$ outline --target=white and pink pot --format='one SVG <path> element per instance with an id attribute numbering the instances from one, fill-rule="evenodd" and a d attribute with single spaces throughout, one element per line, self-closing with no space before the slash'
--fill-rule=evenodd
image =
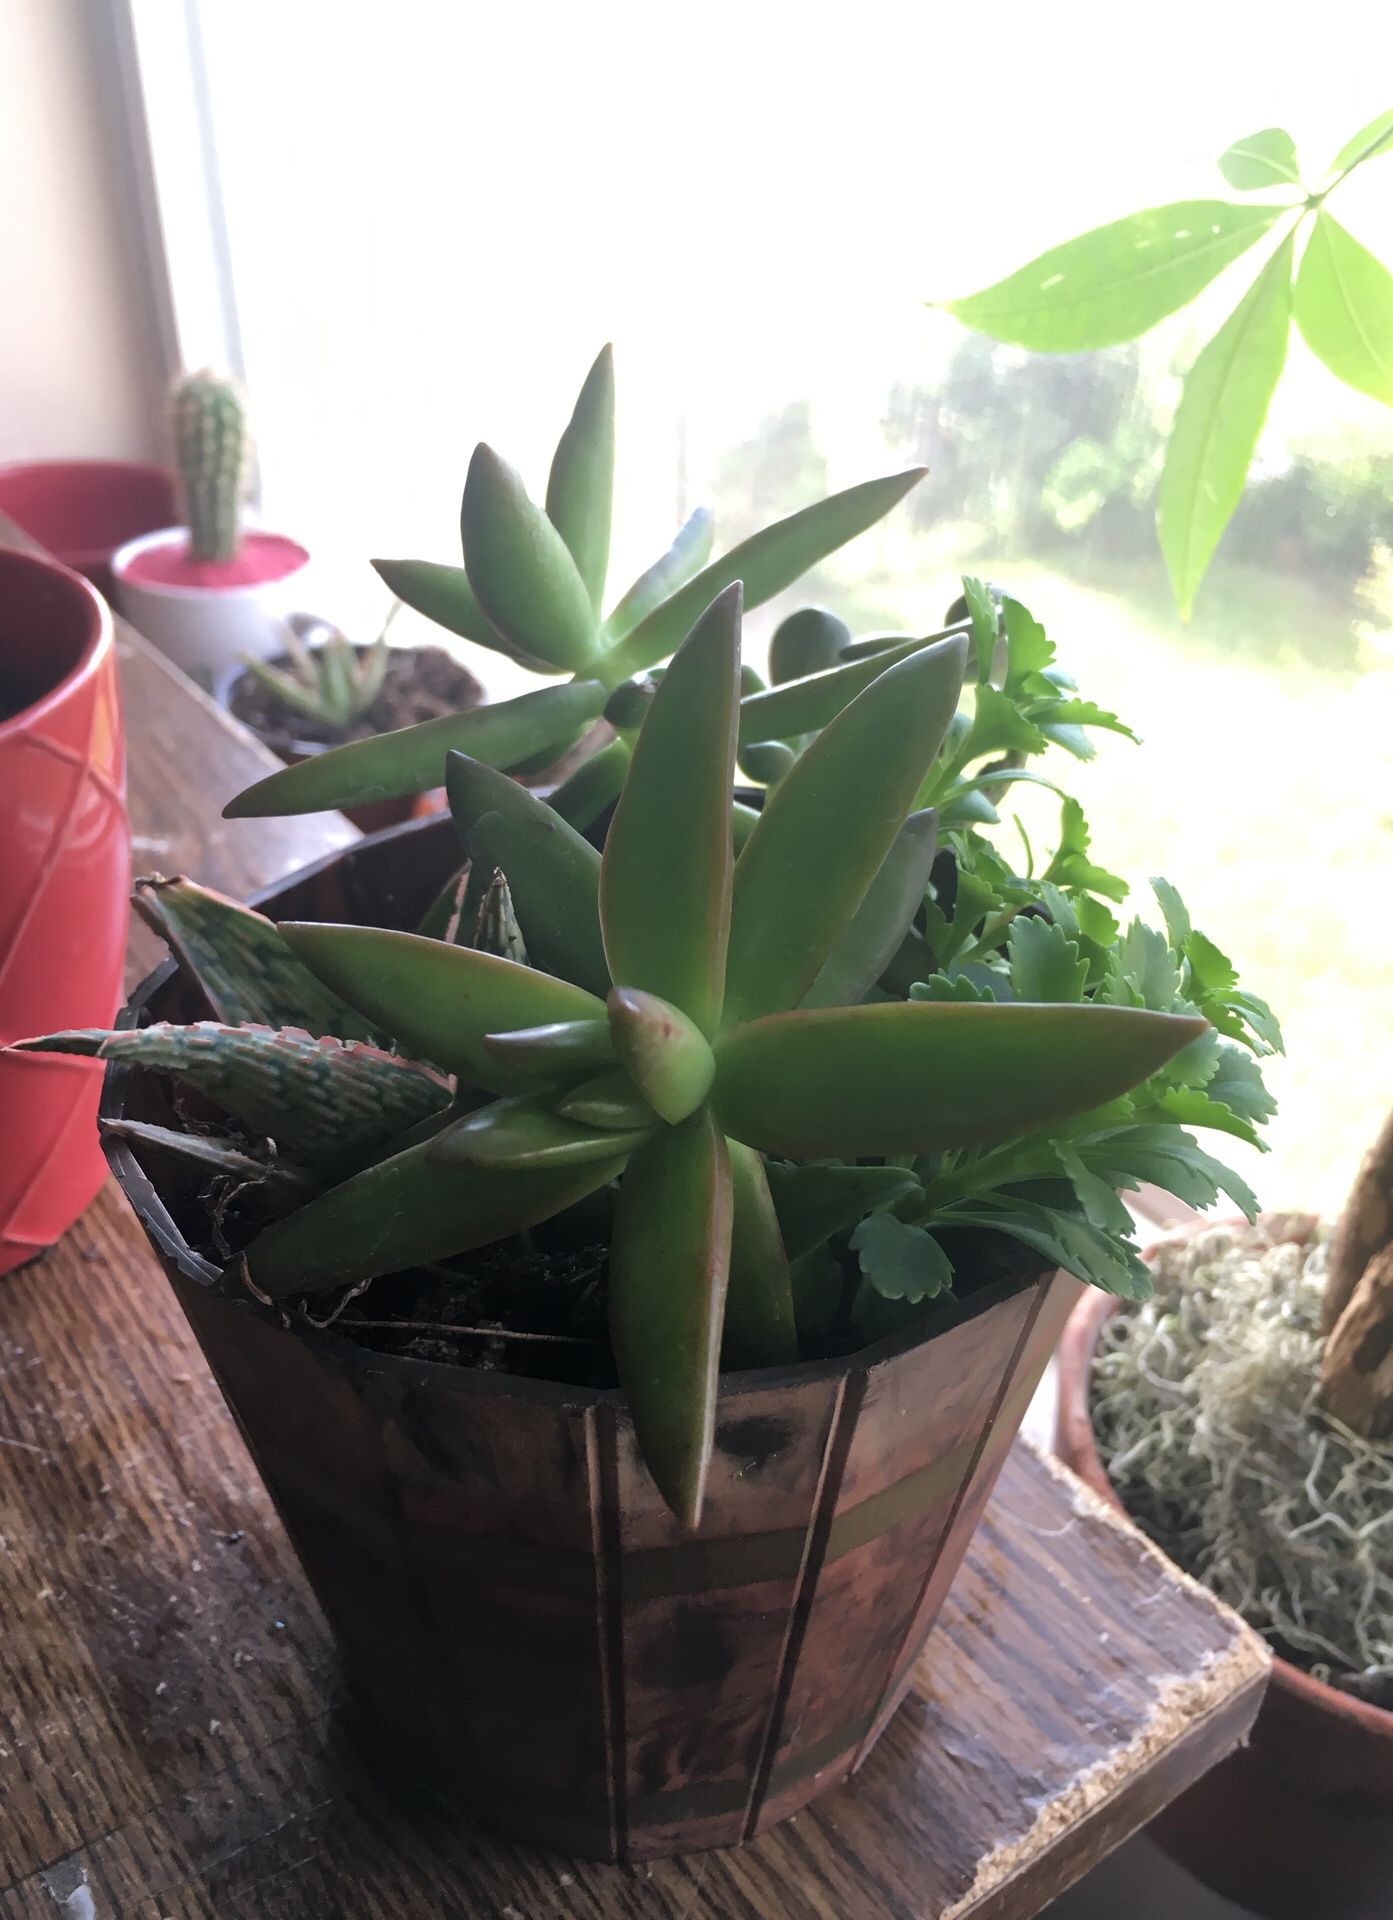
<path id="1" fill-rule="evenodd" d="M 248 655 L 266 657 L 284 651 L 284 618 L 304 604 L 304 575 L 310 559 L 307 549 L 283 535 L 260 529 L 245 531 L 236 558 L 225 562 L 200 561 L 190 551 L 187 529 L 175 527 L 140 536 L 119 549 L 111 560 L 119 609 L 137 630 L 188 675 L 205 683 Z"/>

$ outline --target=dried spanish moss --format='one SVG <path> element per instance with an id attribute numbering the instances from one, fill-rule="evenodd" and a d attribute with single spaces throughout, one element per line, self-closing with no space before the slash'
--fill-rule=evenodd
<path id="1" fill-rule="evenodd" d="M 1163 1247 L 1155 1270 L 1155 1299 L 1115 1314 L 1103 1334 L 1094 1368 L 1092 1413 L 1101 1453 L 1126 1508 L 1167 1553 L 1238 1611 L 1282 1652 L 1319 1678 L 1393 1708 L 1393 1445 L 1368 1442 L 1323 1415 L 1313 1404 L 1322 1344 L 1322 1300 L 1329 1242 L 1273 1245 L 1261 1226 L 1250 1229 L 1215 1228 Z"/>

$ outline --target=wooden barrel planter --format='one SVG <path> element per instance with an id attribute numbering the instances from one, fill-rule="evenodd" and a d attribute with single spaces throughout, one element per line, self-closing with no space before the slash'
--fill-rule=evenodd
<path id="1" fill-rule="evenodd" d="M 1393 1714 L 1322 1683 L 1278 1657 L 1250 1739 L 1154 1819 L 1149 1830 L 1166 1852 L 1208 1887 L 1268 1920 L 1383 1920 L 1393 1912 Z M 1100 1333 L 1118 1302 L 1093 1292 L 1078 1301 L 1061 1344 L 1057 1450 L 1066 1463 L 1116 1509 L 1124 1510 L 1099 1457 L 1089 1410 L 1092 1363 Z"/>
<path id="2" fill-rule="evenodd" d="M 217 1291 L 218 1270 L 192 1249 L 199 1216 L 196 1183 L 156 1151 L 112 1138 L 109 1158 L 151 1239 L 255 1458 L 336 1635 L 355 1691 L 408 1762 L 463 1808 L 524 1839 L 599 1858 L 628 1859 L 742 1842 L 790 1814 L 859 1766 L 897 1706 L 1078 1288 L 1056 1274 L 999 1284 L 940 1310 L 924 1332 L 835 1360 L 723 1377 L 704 1519 L 694 1534 L 677 1525 L 640 1462 L 622 1394 L 375 1353 L 332 1331 L 287 1326 L 280 1314 Z M 414 925 L 456 858 L 450 822 L 426 820 L 376 836 L 286 882 L 260 902 L 275 916 Z M 138 990 L 129 1017 L 197 1018 L 203 1011 L 195 986 L 171 961 Z M 172 1110 L 162 1081 L 111 1070 L 104 1112 L 170 1123 Z"/>

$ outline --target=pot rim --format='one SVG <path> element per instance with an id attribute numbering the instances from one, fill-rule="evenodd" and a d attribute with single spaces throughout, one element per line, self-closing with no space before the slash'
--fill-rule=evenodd
<path id="1" fill-rule="evenodd" d="M 217 587 L 182 585 L 129 578 L 127 571 L 132 561 L 143 554 L 188 538 L 188 527 L 176 525 L 139 535 L 118 547 L 109 559 L 112 576 L 122 587 L 165 600 L 199 603 L 211 600 L 252 600 L 299 578 L 311 563 L 310 552 L 301 541 L 272 527 L 253 525 L 246 528 L 247 535 L 269 535 L 294 547 L 302 557 L 296 566 L 274 579 Z"/>
<path id="2" fill-rule="evenodd" d="M 128 481 L 138 477 L 144 480 L 175 484 L 173 470 L 156 461 L 127 460 L 116 458 L 56 458 L 0 462 L 0 490 L 10 481 L 36 473 L 56 480 L 65 475 L 80 475 Z M 99 565 L 109 565 L 115 549 L 108 543 L 86 546 L 64 546 L 46 549 L 68 567 L 80 571 Z"/>
<path id="3" fill-rule="evenodd" d="M 1103 1327 L 1122 1304 L 1117 1298 L 1089 1289 L 1071 1311 L 1058 1350 L 1058 1398 L 1054 1449 L 1065 1464 L 1140 1531 L 1102 1466 L 1091 1419 L 1090 1392 L 1092 1361 Z M 1271 1684 L 1308 1707 L 1385 1741 L 1393 1740 L 1393 1711 L 1359 1699 L 1317 1679 L 1273 1650 Z M 1216 1221 L 1200 1217 L 1190 1232 L 1239 1222 Z M 1154 1243 L 1142 1256 L 1149 1263 L 1159 1249 Z"/>
<path id="4" fill-rule="evenodd" d="M 228 1306 L 249 1313 L 280 1332 L 353 1363 L 364 1372 L 386 1372 L 436 1387 L 572 1406 L 627 1404 L 621 1388 L 594 1388 L 376 1352 L 326 1328 L 287 1323 L 284 1314 L 252 1299 L 228 1294 Z M 722 1397 L 793 1383 L 835 1378 L 885 1362 L 1031 1288 L 1047 1287 L 1059 1276 L 1056 1269 L 999 1281 L 961 1302 L 949 1300 L 919 1326 L 829 1359 L 720 1374 Z M 126 1139 L 103 1132 L 102 1144 L 109 1166 L 143 1228 L 179 1281 L 212 1293 L 226 1271 L 193 1251 Z M 366 847 L 438 828 L 440 816 L 407 821 L 362 838 L 256 890 L 248 904 L 261 908 L 291 886 L 304 884 Z M 171 955 L 138 984 L 117 1017 L 118 1028 L 138 1026 L 149 999 L 179 973 L 179 961 Z M 129 1066 L 111 1060 L 104 1075 L 97 1122 L 123 1118 Z"/>
<path id="5" fill-rule="evenodd" d="M 87 602 L 89 636 L 76 663 L 45 693 L 0 722 L 0 745 L 25 733 L 56 710 L 76 688 L 94 679 L 114 650 L 114 629 L 111 611 L 105 599 L 91 582 L 68 566 L 47 555 L 3 547 L 0 551 L 0 571 L 9 566 L 33 570 L 52 577 L 64 590 L 77 595 Z"/>

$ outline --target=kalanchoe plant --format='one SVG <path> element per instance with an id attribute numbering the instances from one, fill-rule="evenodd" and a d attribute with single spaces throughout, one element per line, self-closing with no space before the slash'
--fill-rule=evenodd
<path id="1" fill-rule="evenodd" d="M 340 629 L 321 621 L 306 621 L 309 633 L 302 631 L 301 616 L 294 616 L 284 625 L 284 652 L 289 664 L 284 668 L 253 656 L 244 658 L 244 667 L 289 713 L 310 718 L 332 733 L 345 731 L 370 710 L 382 690 L 388 663 L 387 636 L 398 602 L 372 646 L 359 649 Z"/>
<path id="2" fill-rule="evenodd" d="M 954 724 L 969 642 L 960 634 L 885 661 L 793 760 L 736 850 L 733 790 L 741 723 L 738 586 L 714 599 L 645 702 L 626 782 L 601 855 L 548 806 L 481 761 L 450 756 L 449 795 L 471 859 L 431 913 L 432 933 L 270 922 L 179 882 L 147 890 L 145 902 L 189 964 L 212 971 L 218 1026 L 57 1036 L 40 1043 L 170 1065 L 265 1139 L 220 1171 L 245 1182 L 248 1159 L 278 1179 L 243 1250 L 245 1282 L 269 1302 L 457 1256 L 562 1215 L 592 1194 L 614 1190 L 608 1303 L 613 1350 L 646 1461 L 675 1512 L 695 1524 L 709 1455 L 718 1368 L 787 1362 L 816 1347 L 828 1273 L 858 1259 L 877 1298 L 921 1299 L 952 1280 L 945 1246 L 931 1286 L 915 1279 L 920 1245 L 978 1223 L 1109 1284 L 1116 1270 L 1065 1229 L 1075 1163 L 1136 1088 L 1149 1117 L 1170 1072 L 1182 1092 L 1201 1082 L 1195 1060 L 1214 1038 L 1196 996 L 1196 971 L 1211 964 L 1177 919 L 1185 966 L 1166 1005 L 1154 955 L 1091 971 L 1061 892 L 1061 925 L 1029 914 L 1008 949 L 1016 997 L 936 984 L 905 1000 L 879 984 L 924 912 L 934 857 L 934 819 L 916 806 Z M 498 915 L 466 912 L 471 887 L 502 870 L 531 965 L 458 941 L 461 927 L 498 932 Z M 303 990 L 316 996 L 316 1022 L 352 1039 L 267 1030 Z M 217 958 L 231 946 L 262 961 L 265 980 L 248 994 Z M 1245 1014 L 1207 974 L 1206 1007 L 1241 1025 Z M 1102 1214 L 1105 1175 L 1088 1166 L 1079 1204 Z M 1121 1179 L 1139 1164 L 1113 1154 Z M 1114 1211 L 1099 1231 L 1122 1235 Z"/>

